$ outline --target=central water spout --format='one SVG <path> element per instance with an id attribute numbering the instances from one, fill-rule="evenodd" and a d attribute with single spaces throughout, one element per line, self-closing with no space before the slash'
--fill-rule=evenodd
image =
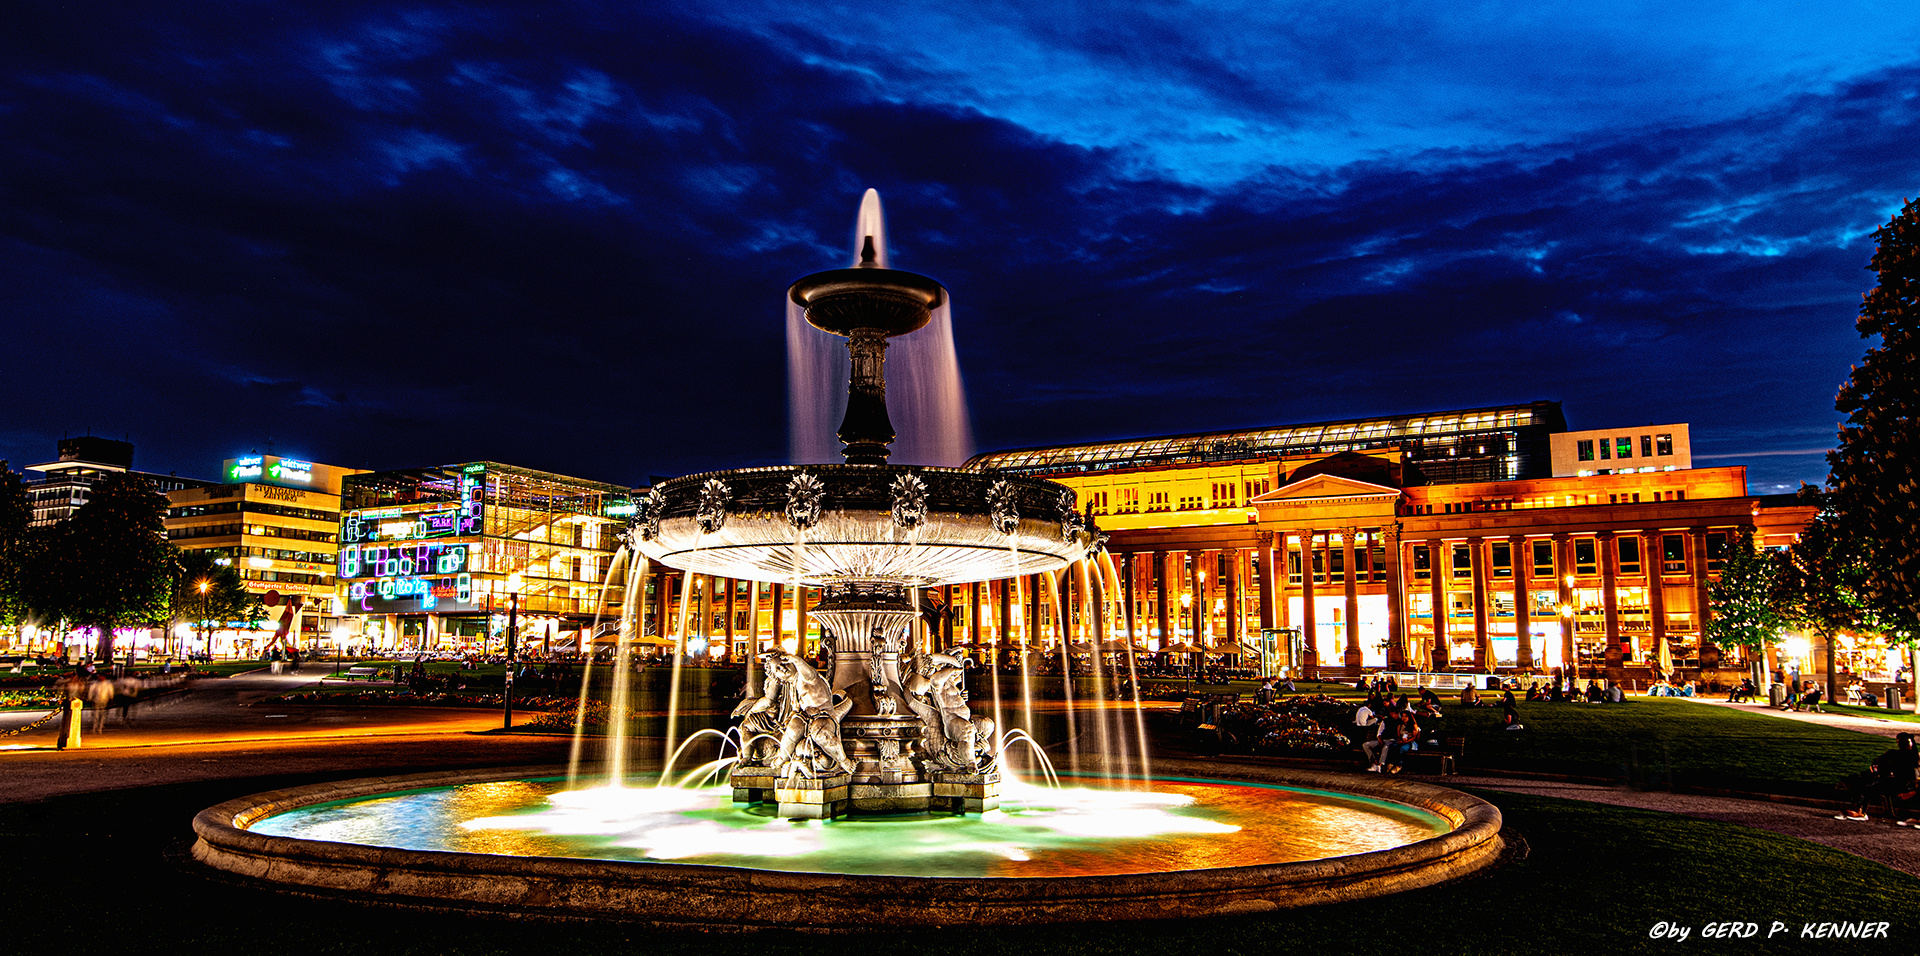
<path id="1" fill-rule="evenodd" d="M 884 362 L 889 338 L 917 331 L 928 323 L 934 310 L 946 302 L 946 289 L 929 277 L 885 268 L 885 234 L 877 192 L 869 190 L 863 200 L 859 220 L 860 249 L 855 267 L 817 273 L 798 280 L 789 290 L 789 299 L 804 309 L 805 319 L 813 327 L 847 338 L 851 361 L 846 412 L 837 434 L 844 446 L 843 455 L 849 464 L 886 464 L 896 434 L 886 407 Z"/>

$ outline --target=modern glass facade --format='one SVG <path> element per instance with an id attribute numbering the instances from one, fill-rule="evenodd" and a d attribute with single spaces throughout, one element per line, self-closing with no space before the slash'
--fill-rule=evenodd
<path id="1" fill-rule="evenodd" d="M 1398 449 L 1411 472 L 1408 480 L 1435 483 L 1513 480 L 1552 475 L 1548 437 L 1567 428 L 1559 403 L 1540 401 L 1527 404 L 1398 416 L 994 452 L 975 456 L 964 467 L 1045 476 L 1138 468 L 1311 457 L 1348 452 L 1371 452 Z"/>

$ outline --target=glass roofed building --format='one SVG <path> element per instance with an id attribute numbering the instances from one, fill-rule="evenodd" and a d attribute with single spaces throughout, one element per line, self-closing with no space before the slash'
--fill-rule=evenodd
<path id="1" fill-rule="evenodd" d="M 1549 435 L 1568 430 L 1559 402 L 1539 401 L 1528 404 L 1160 437 L 1001 451 L 974 456 L 965 467 L 1035 475 L 1054 475 L 1188 464 L 1317 457 L 1346 452 L 1400 451 L 1410 484 L 1510 480 L 1552 475 Z"/>

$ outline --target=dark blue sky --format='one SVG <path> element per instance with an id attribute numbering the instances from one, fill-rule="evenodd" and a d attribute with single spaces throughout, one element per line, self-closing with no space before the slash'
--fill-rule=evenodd
<path id="1" fill-rule="evenodd" d="M 1864 347 L 1853 328 L 1874 230 L 1920 185 L 1920 5 L 1905 3 L 1396 4 L 1387 15 L 1353 4 L 766 4 L 523 4 L 171 3 L 95 8 L 15 0 L 0 35 L 0 450 L 17 466 L 50 458 L 58 437 L 89 432 L 134 441 L 138 468 L 212 477 L 220 459 L 252 449 L 376 469 L 487 458 L 615 482 L 785 459 L 783 291 L 796 276 L 843 265 L 860 191 L 875 186 L 886 199 L 894 265 L 939 277 L 954 293 L 956 339 L 980 449 L 1560 399 L 1574 428 L 1691 421 L 1698 464 L 1747 464 L 1755 492 L 1821 480 L 1838 417 L 1831 399 Z"/>

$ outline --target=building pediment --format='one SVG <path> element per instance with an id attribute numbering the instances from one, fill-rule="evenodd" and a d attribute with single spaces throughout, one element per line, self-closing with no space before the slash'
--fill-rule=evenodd
<path id="1" fill-rule="evenodd" d="M 1336 498 L 1397 499 L 1402 493 L 1400 489 L 1330 474 L 1317 474 L 1302 480 L 1284 485 L 1248 502 L 1254 505 L 1275 505 Z"/>

